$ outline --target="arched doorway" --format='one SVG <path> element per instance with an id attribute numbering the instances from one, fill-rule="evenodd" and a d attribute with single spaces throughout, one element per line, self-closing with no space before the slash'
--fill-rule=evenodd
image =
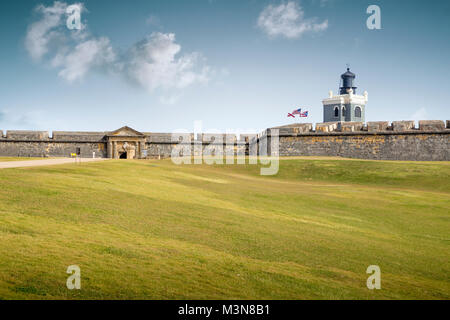
<path id="1" fill-rule="evenodd" d="M 121 152 L 119 155 L 119 159 L 127 159 L 127 152 Z"/>

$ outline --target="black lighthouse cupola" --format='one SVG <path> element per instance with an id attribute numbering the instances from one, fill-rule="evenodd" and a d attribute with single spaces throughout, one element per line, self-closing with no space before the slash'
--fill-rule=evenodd
<path id="1" fill-rule="evenodd" d="M 356 94 L 356 89 L 358 88 L 354 86 L 354 81 L 356 77 L 356 75 L 350 71 L 350 68 L 347 68 L 347 71 L 343 74 L 341 76 L 340 95 L 347 94 L 348 94 L 350 89 L 352 89 L 354 94 Z"/>

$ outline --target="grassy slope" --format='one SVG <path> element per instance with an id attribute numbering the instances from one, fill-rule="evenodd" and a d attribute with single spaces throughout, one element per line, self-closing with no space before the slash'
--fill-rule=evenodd
<path id="1" fill-rule="evenodd" d="M 274 177 L 258 176 L 258 166 L 175 166 L 169 161 L 113 161 L 86 164 L 0 170 L 0 298 L 106 298 L 110 299 L 131 298 L 166 299 L 171 298 L 214 299 L 218 298 L 275 299 L 341 298 L 350 299 L 395 298 L 450 298 L 450 163 L 416 163 L 343 160 L 295 160 L 282 160 L 279 174 Z M 82 291 L 68 291 L 65 286 L 67 265 L 78 264 L 82 272 Z M 366 267 L 373 264 L 380 265 L 382 272 L 382 290 L 371 291 L 366 288 Z"/>

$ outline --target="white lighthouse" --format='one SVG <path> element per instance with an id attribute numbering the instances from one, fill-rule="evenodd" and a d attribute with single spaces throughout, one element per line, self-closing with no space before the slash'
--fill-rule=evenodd
<path id="1" fill-rule="evenodd" d="M 329 92 L 329 97 L 323 100 L 324 113 L 323 122 L 342 122 L 346 121 L 365 122 L 365 107 L 368 101 L 368 94 L 366 90 L 363 95 L 357 95 L 356 92 L 357 87 L 354 86 L 354 79 L 356 78 L 355 74 L 351 72 L 349 68 L 347 68 L 347 72 L 341 75 L 341 82 L 339 95 L 333 95 L 332 91 Z"/>

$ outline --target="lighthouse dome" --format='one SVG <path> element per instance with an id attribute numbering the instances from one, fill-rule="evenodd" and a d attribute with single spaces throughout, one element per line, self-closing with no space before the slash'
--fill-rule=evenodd
<path id="1" fill-rule="evenodd" d="M 355 79 L 356 77 L 356 75 L 350 71 L 350 68 L 347 68 L 347 71 L 343 74 L 341 76 L 342 79 L 349 78 Z"/>
<path id="2" fill-rule="evenodd" d="M 354 81 L 356 77 L 356 75 L 350 71 L 350 68 L 347 68 L 347 71 L 343 74 L 341 75 L 341 79 L 340 94 L 347 94 L 350 90 L 351 89 L 355 94 L 357 88 L 354 84 Z"/>

